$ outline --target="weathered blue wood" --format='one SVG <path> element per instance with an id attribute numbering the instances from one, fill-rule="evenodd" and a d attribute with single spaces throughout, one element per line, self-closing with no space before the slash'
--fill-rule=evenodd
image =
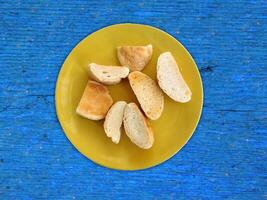
<path id="1" fill-rule="evenodd" d="M 124 2 L 107 0 L 87 1 L 24 1 L 20 0 L 8 1 L 0 0 L 0 199 L 155 199 L 267 199 L 267 52 L 267 5 L 265 0 L 233 1 L 168 1 L 158 0 L 152 1 L 144 0 Z M 188 144 L 175 156 L 163 164 L 147 170 L 132 172 L 115 171 L 98 166 L 79 154 L 63 134 L 55 113 L 54 102 L 55 82 L 62 63 L 72 48 L 82 39 L 90 33 L 104 26 L 123 22 L 131 22 L 149 24 L 167 31 L 183 43 L 193 55 L 202 75 L 205 93 L 204 110 L 198 129 Z"/>

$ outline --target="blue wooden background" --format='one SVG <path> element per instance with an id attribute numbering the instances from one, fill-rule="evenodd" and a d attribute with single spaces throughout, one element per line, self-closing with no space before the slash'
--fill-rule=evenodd
<path id="1" fill-rule="evenodd" d="M 211 1 L 186 1 L 144 0 L 123 2 L 106 0 L 88 1 L 58 1 L 48 0 L 28 1 L 18 0 L 8 1 L 0 0 L 0 199 L 150 199 L 267 199 L 267 51 L 267 2 L 254 0 L 246 1 L 237 0 Z M 200 123 L 194 135 L 186 146 L 175 156 L 159 166 L 146 170 L 131 172 L 117 171 L 98 166 L 80 154 L 65 137 L 56 116 L 54 102 L 54 94 L 57 75 L 64 60 L 73 47 L 87 35 L 104 26 L 123 22 L 130 22 L 148 24 L 167 31 L 185 45 L 195 59 L 201 73 L 205 91 L 204 108 Z"/>

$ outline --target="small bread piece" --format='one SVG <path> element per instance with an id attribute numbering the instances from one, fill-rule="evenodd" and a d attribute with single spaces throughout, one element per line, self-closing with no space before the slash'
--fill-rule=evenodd
<path id="1" fill-rule="evenodd" d="M 125 106 L 128 104 L 124 101 L 119 101 L 112 105 L 105 118 L 104 125 L 104 130 L 107 136 L 111 138 L 114 143 L 119 143 L 121 134 L 121 128 L 123 120 L 123 117 Z"/>
<path id="2" fill-rule="evenodd" d="M 170 52 L 165 52 L 160 55 L 157 62 L 157 77 L 160 88 L 171 98 L 175 101 L 183 103 L 190 101 L 191 99 L 192 94 L 190 89 L 183 78 L 181 73 L 175 60 Z"/>
<path id="3" fill-rule="evenodd" d="M 134 103 L 130 103 L 126 105 L 124 112 L 123 121 L 124 127 L 126 134 L 134 144 L 135 144 L 139 147 L 144 149 L 148 149 L 151 148 L 154 142 L 154 137 L 153 132 L 147 120 L 143 115 L 136 104 Z"/>
<path id="4" fill-rule="evenodd" d="M 164 99 L 163 94 L 161 90 L 155 81 L 145 74 L 141 72 L 137 71 L 133 72 L 132 71 L 128 77 L 130 84 L 142 108 L 146 115 L 149 119 L 154 120 L 158 119 L 161 115 L 164 107 Z"/>
<path id="5" fill-rule="evenodd" d="M 117 48 L 117 55 L 121 65 L 128 66 L 129 66 L 131 72 L 132 71 L 139 71 L 143 70 L 150 60 L 152 56 L 153 50 L 153 48 L 151 44 L 150 44 L 146 46 L 122 46 Z"/>
<path id="6" fill-rule="evenodd" d="M 129 71 L 128 67 L 122 66 L 109 66 L 99 65 L 94 63 L 90 63 L 88 67 L 89 69 L 89 73 L 93 79 L 107 85 L 112 85 L 116 84 L 120 82 L 122 78 L 126 78 L 128 76 L 129 72 Z"/>
<path id="7" fill-rule="evenodd" d="M 99 120 L 105 118 L 106 114 L 108 111 L 113 102 L 112 98 L 109 93 L 107 87 L 97 82 L 89 80 L 87 84 L 81 99 L 76 110 L 76 113 L 86 118 L 93 120 Z"/>

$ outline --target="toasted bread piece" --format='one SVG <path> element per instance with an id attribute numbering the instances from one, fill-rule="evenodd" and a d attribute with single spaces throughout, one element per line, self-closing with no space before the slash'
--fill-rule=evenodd
<path id="1" fill-rule="evenodd" d="M 164 99 L 163 94 L 161 90 L 155 81 L 145 74 L 141 72 L 137 71 L 133 72 L 132 71 L 128 77 L 130 84 L 142 108 L 146 115 L 149 119 L 154 120 L 158 119 L 161 115 L 164 107 Z"/>
<path id="2" fill-rule="evenodd" d="M 104 118 L 109 109 L 113 102 L 112 98 L 109 93 L 107 87 L 97 82 L 89 80 L 87 84 L 81 99 L 76 110 L 76 113 L 86 118 L 93 120 L 99 120 Z"/>
<path id="3" fill-rule="evenodd" d="M 183 78 L 181 73 L 175 60 L 170 52 L 165 52 L 160 55 L 157 62 L 157 77 L 160 88 L 171 98 L 175 101 L 183 103 L 190 101 L 191 99 L 192 94 L 190 89 Z"/>
<path id="4" fill-rule="evenodd" d="M 120 82 L 122 78 L 126 78 L 128 76 L 129 72 L 129 71 L 128 67 L 122 66 L 109 66 L 99 65 L 94 63 L 90 63 L 88 67 L 89 69 L 89 73 L 93 79 L 104 84 L 108 85 L 112 85 L 116 84 Z"/>
<path id="5" fill-rule="evenodd" d="M 153 50 L 153 48 L 151 44 L 150 44 L 146 46 L 122 46 L 117 48 L 117 55 L 121 65 L 129 66 L 131 72 L 132 71 L 139 71 L 143 70 L 150 60 L 152 56 Z"/>
<path id="6" fill-rule="evenodd" d="M 128 104 L 124 101 L 119 101 L 112 105 L 105 118 L 104 125 L 104 130 L 107 136 L 111 138 L 114 143 L 119 143 L 121 134 L 121 128 L 123 120 L 123 117 L 125 106 Z"/>
<path id="7" fill-rule="evenodd" d="M 144 149 L 148 149 L 151 148 L 154 142 L 154 137 L 153 132 L 147 120 L 143 115 L 136 104 L 134 103 L 130 103 L 126 105 L 124 112 L 123 121 L 124 127 L 126 134 L 134 144 L 135 144 L 139 147 Z"/>

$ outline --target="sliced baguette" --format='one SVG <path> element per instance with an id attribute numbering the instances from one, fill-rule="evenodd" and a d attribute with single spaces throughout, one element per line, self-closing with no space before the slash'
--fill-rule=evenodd
<path id="1" fill-rule="evenodd" d="M 163 94 L 161 90 L 155 81 L 145 74 L 141 72 L 137 71 L 133 72 L 132 71 L 128 77 L 130 84 L 142 108 L 146 115 L 149 119 L 154 120 L 158 119 L 161 115 L 164 107 L 164 99 Z"/>
<path id="2" fill-rule="evenodd" d="M 154 137 L 153 132 L 147 120 L 143 115 L 136 104 L 134 103 L 130 103 L 126 105 L 124 112 L 123 121 L 124 127 L 126 134 L 134 144 L 135 144 L 139 147 L 144 149 L 148 149 L 151 148 L 154 142 Z"/>
<path id="3" fill-rule="evenodd" d="M 121 65 L 129 66 L 131 72 L 132 71 L 139 71 L 143 70 L 150 60 L 152 56 L 153 50 L 153 48 L 151 44 L 150 44 L 146 46 L 121 46 L 117 48 L 117 55 Z"/>
<path id="4" fill-rule="evenodd" d="M 113 142 L 117 144 L 118 142 L 119 144 L 121 133 L 121 128 L 123 120 L 123 117 L 125 106 L 128 104 L 124 101 L 119 101 L 112 105 L 105 118 L 104 125 L 104 130 L 107 136 L 110 137 Z"/>
<path id="5" fill-rule="evenodd" d="M 192 94 L 190 89 L 183 78 L 178 66 L 174 58 L 170 52 L 165 52 L 160 55 L 157 62 L 157 77 L 160 88 L 171 98 L 175 101 L 183 103 L 190 101 L 191 99 Z"/>
<path id="6" fill-rule="evenodd" d="M 109 109 L 113 102 L 112 98 L 109 93 L 107 87 L 101 84 L 94 81 L 89 80 L 87 84 L 81 99 L 76 110 L 76 113 L 86 118 L 93 120 L 99 120 L 104 118 Z"/>
<path id="7" fill-rule="evenodd" d="M 123 66 L 109 66 L 99 65 L 94 63 L 90 63 L 88 67 L 89 69 L 89 73 L 92 78 L 97 81 L 107 85 L 113 85 L 119 83 L 121 80 L 122 79 L 127 77 L 129 73 L 129 69 L 127 67 Z"/>

